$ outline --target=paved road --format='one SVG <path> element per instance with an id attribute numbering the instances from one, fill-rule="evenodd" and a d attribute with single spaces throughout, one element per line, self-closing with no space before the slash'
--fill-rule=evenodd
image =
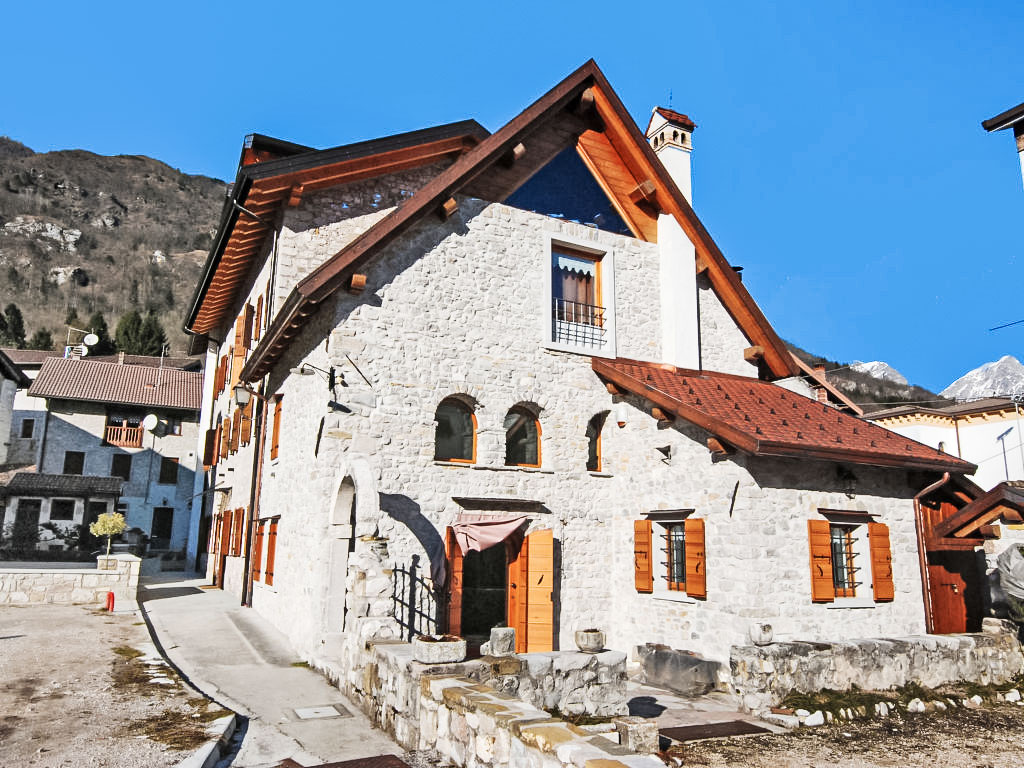
<path id="1" fill-rule="evenodd" d="M 287 757 L 306 765 L 386 754 L 402 754 L 402 749 L 368 721 L 345 697 L 320 674 L 294 664 L 300 661 L 283 636 L 264 622 L 255 611 L 238 606 L 237 598 L 215 589 L 201 589 L 206 580 L 165 573 L 145 581 L 138 598 L 167 656 L 197 687 L 223 705 L 250 718 L 242 746 L 231 768 L 262 768 L 272 766 Z M 333 713 L 330 709 L 302 712 L 310 708 L 332 707 L 339 714 L 328 717 L 315 716 Z"/>

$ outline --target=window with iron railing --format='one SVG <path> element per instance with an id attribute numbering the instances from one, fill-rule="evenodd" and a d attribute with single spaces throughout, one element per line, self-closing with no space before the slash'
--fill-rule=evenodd
<path id="1" fill-rule="evenodd" d="M 830 525 L 833 582 L 836 597 L 856 597 L 856 589 L 860 582 L 855 578 L 860 569 L 855 563 L 857 555 L 854 545 L 854 526 Z"/>
<path id="2" fill-rule="evenodd" d="M 551 289 L 552 341 L 583 347 L 600 347 L 605 344 L 606 326 L 606 310 L 602 305 L 601 264 L 601 255 L 583 253 L 553 246 L 551 253 L 552 268 Z"/>

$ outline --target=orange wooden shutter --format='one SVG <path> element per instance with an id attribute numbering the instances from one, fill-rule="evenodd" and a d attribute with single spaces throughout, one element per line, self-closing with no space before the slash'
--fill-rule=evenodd
<path id="1" fill-rule="evenodd" d="M 231 354 L 230 348 L 222 359 L 221 357 L 220 366 L 221 368 L 219 393 L 223 391 L 227 385 L 227 380 L 228 370 Z"/>
<path id="2" fill-rule="evenodd" d="M 705 522 L 705 520 L 688 518 L 684 522 L 685 548 L 685 572 L 686 576 L 685 589 L 686 593 L 692 597 L 707 598 L 706 581 Z"/>
<path id="3" fill-rule="evenodd" d="M 223 514 L 222 519 L 220 535 L 219 553 L 223 555 L 229 554 L 230 550 L 230 538 L 233 519 L 231 510 L 226 510 Z"/>
<path id="4" fill-rule="evenodd" d="M 447 630 L 449 634 L 457 635 L 461 634 L 461 623 L 463 588 L 463 554 L 457 542 L 453 528 L 449 526 L 446 530 L 446 553 L 448 573 L 448 579 L 447 592 L 448 596 L 447 615 Z"/>
<path id="5" fill-rule="evenodd" d="M 253 576 L 253 581 L 259 581 L 261 577 L 261 563 L 265 524 L 262 520 L 256 523 L 256 531 L 252 562 Z"/>
<path id="6" fill-rule="evenodd" d="M 273 518 L 269 523 L 269 529 L 267 539 L 267 551 L 264 583 L 268 585 L 273 585 L 278 523 L 278 518 Z"/>
<path id="7" fill-rule="evenodd" d="M 220 357 L 218 360 L 214 375 L 214 380 L 213 397 L 215 401 L 223 387 L 223 368 Z"/>
<path id="8" fill-rule="evenodd" d="M 894 601 L 894 587 L 889 529 L 884 523 L 869 523 L 867 527 L 870 547 L 874 600 L 880 602 Z"/>
<path id="9" fill-rule="evenodd" d="M 536 531 L 525 538 L 524 543 L 527 553 L 525 569 L 526 575 L 526 612 L 527 616 L 526 639 L 527 652 L 541 652 L 553 650 L 553 623 L 554 557 L 553 530 L 548 529 Z"/>
<path id="10" fill-rule="evenodd" d="M 252 431 L 252 415 L 255 399 L 250 399 L 248 403 L 241 410 L 241 428 L 240 445 L 246 445 L 250 442 Z"/>
<path id="11" fill-rule="evenodd" d="M 232 349 L 231 368 L 231 375 L 229 389 L 232 390 L 240 381 L 240 374 L 245 362 L 245 348 L 242 346 L 237 346 Z"/>
<path id="12" fill-rule="evenodd" d="M 812 602 L 833 602 L 835 598 L 835 591 L 832 567 L 830 525 L 827 520 L 808 520 L 808 526 L 810 557 Z"/>
<path id="13" fill-rule="evenodd" d="M 650 520 L 635 520 L 634 525 L 634 557 L 635 587 L 638 592 L 649 593 L 653 591 L 653 572 L 652 561 L 653 543 L 652 524 Z"/>
<path id="14" fill-rule="evenodd" d="M 231 431 L 231 421 L 229 417 L 225 417 L 222 419 L 221 432 L 220 454 L 221 458 L 227 458 L 229 454 Z"/>
<path id="15" fill-rule="evenodd" d="M 237 407 L 231 418 L 231 435 L 229 443 L 229 449 L 232 454 L 238 450 L 240 437 L 241 425 L 241 409 Z"/>
<path id="16" fill-rule="evenodd" d="M 242 543 L 243 525 L 245 512 L 244 508 L 239 508 L 234 511 L 231 556 L 240 556 L 242 551 Z"/>
<path id="17" fill-rule="evenodd" d="M 222 438 L 221 436 L 222 432 L 221 426 L 218 422 L 215 431 L 216 436 L 214 442 L 214 449 L 213 464 L 214 466 L 219 462 L 220 457 Z"/>
<path id="18" fill-rule="evenodd" d="M 271 444 L 271 459 L 277 459 L 279 452 L 280 427 L 282 407 L 282 399 L 279 395 L 275 401 L 274 409 Z"/>
<path id="19" fill-rule="evenodd" d="M 252 305 L 247 303 L 243 309 L 241 320 L 243 328 L 242 341 L 242 346 L 244 350 L 249 350 L 252 345 L 254 309 Z"/>
<path id="20" fill-rule="evenodd" d="M 523 568 L 526 562 L 526 554 L 521 541 L 510 541 L 506 540 L 507 564 L 507 605 L 506 626 L 514 628 L 516 632 L 515 639 L 517 653 L 523 653 L 526 649 L 526 623 L 525 574 Z"/>
<path id="21" fill-rule="evenodd" d="M 210 469 L 216 462 L 216 456 L 217 446 L 216 441 L 217 437 L 215 429 L 206 429 L 203 454 L 203 463 L 204 469 Z"/>

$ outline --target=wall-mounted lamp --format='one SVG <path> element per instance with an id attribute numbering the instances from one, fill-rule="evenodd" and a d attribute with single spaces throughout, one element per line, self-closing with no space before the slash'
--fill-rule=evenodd
<path id="1" fill-rule="evenodd" d="M 238 407 L 243 408 L 247 406 L 253 396 L 264 402 L 268 402 L 269 398 L 256 392 L 246 384 L 240 383 L 233 388 L 233 397 Z"/>
<path id="2" fill-rule="evenodd" d="M 615 412 L 616 424 L 620 429 L 625 427 L 628 419 L 628 411 L 625 403 L 621 403 L 616 407 Z"/>
<path id="3" fill-rule="evenodd" d="M 343 373 L 339 376 L 333 366 L 326 370 L 308 363 L 302 363 L 297 367 L 289 369 L 292 374 L 305 376 L 320 372 L 326 377 L 329 389 L 333 390 L 338 383 L 345 385 L 344 377 Z"/>

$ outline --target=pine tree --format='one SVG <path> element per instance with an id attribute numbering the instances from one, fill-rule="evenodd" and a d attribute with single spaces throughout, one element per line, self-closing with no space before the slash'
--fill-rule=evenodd
<path id="1" fill-rule="evenodd" d="M 26 345 L 26 337 L 24 323 L 21 311 L 14 303 L 9 303 L 4 310 L 4 319 L 6 328 L 3 343 L 9 346 L 13 346 L 19 349 L 24 349 Z"/>
<path id="2" fill-rule="evenodd" d="M 79 325 L 80 321 L 75 307 L 70 307 L 67 311 L 64 322 L 65 325 L 76 327 Z"/>
<path id="3" fill-rule="evenodd" d="M 129 354 L 139 354 L 137 351 L 142 323 L 142 319 L 138 311 L 133 309 L 121 316 L 118 321 L 115 333 L 115 342 L 119 351 Z"/>
<path id="4" fill-rule="evenodd" d="M 99 339 L 98 343 L 91 348 L 90 354 L 95 355 L 110 355 L 116 352 L 117 349 L 111 337 L 107 323 L 102 313 L 98 311 L 92 314 L 88 320 L 86 327 L 91 332 L 95 334 Z"/>
<path id="5" fill-rule="evenodd" d="M 166 335 L 159 321 L 154 313 L 149 312 L 143 320 L 139 335 L 139 345 L 141 350 L 138 354 L 157 356 L 161 354 L 167 342 Z"/>
<path id="6" fill-rule="evenodd" d="M 49 330 L 45 329 L 37 329 L 27 344 L 27 349 L 54 351 L 54 341 Z"/>

